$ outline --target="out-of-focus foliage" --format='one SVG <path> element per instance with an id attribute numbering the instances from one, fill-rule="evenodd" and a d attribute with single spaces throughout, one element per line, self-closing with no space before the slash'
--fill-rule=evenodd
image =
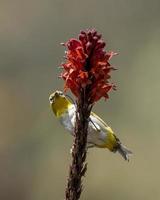
<path id="1" fill-rule="evenodd" d="M 50 109 L 48 101 L 49 94 L 54 90 L 63 88 L 63 82 L 57 78 L 59 71 L 58 66 L 61 62 L 64 51 L 59 44 L 68 40 L 71 36 L 75 36 L 82 29 L 95 27 L 99 32 L 103 33 L 103 38 L 107 43 L 107 47 L 119 53 L 119 56 L 115 57 L 111 63 L 120 69 L 114 73 L 113 79 L 118 87 L 118 91 L 112 93 L 108 102 L 102 101 L 96 105 L 95 111 L 107 121 L 123 142 L 134 152 L 134 156 L 129 163 L 123 161 L 119 155 L 115 155 L 106 150 L 94 149 L 89 151 L 88 160 L 88 171 L 85 181 L 85 188 L 81 199 L 143 200 L 160 199 L 159 174 L 160 163 L 159 159 L 160 145 L 159 122 L 160 110 L 159 106 L 160 98 L 160 80 L 159 76 L 160 70 L 159 52 L 160 48 L 160 1 L 156 0 L 151 1 L 147 0 L 136 1 L 126 0 L 103 0 L 99 1 L 93 0 L 78 1 L 74 0 L 48 0 L 44 1 L 32 0 L 25 1 L 15 0 L 0 0 L 0 7 L 0 199 L 7 200 L 44 200 L 63 199 L 70 158 L 69 150 L 72 143 L 72 139 L 57 122 Z"/>

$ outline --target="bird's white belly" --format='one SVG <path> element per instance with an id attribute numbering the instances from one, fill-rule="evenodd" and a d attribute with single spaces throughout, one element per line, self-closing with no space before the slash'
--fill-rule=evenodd
<path id="1" fill-rule="evenodd" d="M 104 145 L 106 141 L 107 133 L 101 130 L 101 127 L 98 126 L 94 120 L 95 119 L 92 119 L 93 123 L 91 122 L 89 122 L 88 138 L 87 139 L 88 143 L 94 144 L 97 145 Z M 75 116 L 76 118 L 75 111 L 75 107 L 72 107 L 69 111 L 64 114 L 60 119 L 60 123 L 63 125 L 66 130 L 67 130 L 73 135 L 75 124 Z M 96 125 L 97 129 L 95 127 Z M 94 126 L 93 124 L 94 123 Z"/>
<path id="2" fill-rule="evenodd" d="M 67 111 L 67 112 L 62 115 L 64 116 L 61 116 L 60 121 L 60 122 L 64 127 L 67 131 L 68 130 L 73 136 L 74 126 L 75 123 L 72 121 L 75 121 L 75 107 L 73 107 L 68 110 L 70 111 Z"/>

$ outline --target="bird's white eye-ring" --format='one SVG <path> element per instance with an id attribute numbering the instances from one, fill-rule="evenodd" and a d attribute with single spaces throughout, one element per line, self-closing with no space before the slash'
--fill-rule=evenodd
<path id="1" fill-rule="evenodd" d="M 54 99 L 53 95 L 52 97 L 51 95 L 49 98 L 50 103 L 52 103 Z"/>

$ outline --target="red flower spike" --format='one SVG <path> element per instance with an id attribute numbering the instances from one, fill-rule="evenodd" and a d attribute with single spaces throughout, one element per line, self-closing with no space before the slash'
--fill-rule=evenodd
<path id="1" fill-rule="evenodd" d="M 102 98 L 109 99 L 108 94 L 111 89 L 116 90 L 115 85 L 109 83 L 110 76 L 110 72 L 116 68 L 111 67 L 109 62 L 111 58 L 118 54 L 113 52 L 107 52 L 103 49 L 106 45 L 104 41 L 102 40 L 102 36 L 94 30 L 89 30 L 85 31 L 81 31 L 78 39 L 71 38 L 68 42 L 62 44 L 67 48 L 65 59 L 66 57 L 66 62 L 61 65 L 64 70 L 60 76 L 65 80 L 65 90 L 70 89 L 74 95 L 78 98 L 82 88 L 88 88 L 88 98 L 91 104 L 92 104 Z"/>

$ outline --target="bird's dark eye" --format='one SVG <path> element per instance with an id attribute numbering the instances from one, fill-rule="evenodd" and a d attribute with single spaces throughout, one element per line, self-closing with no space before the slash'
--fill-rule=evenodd
<path id="1" fill-rule="evenodd" d="M 53 101 L 53 96 L 52 96 L 48 99 L 51 101 Z"/>

